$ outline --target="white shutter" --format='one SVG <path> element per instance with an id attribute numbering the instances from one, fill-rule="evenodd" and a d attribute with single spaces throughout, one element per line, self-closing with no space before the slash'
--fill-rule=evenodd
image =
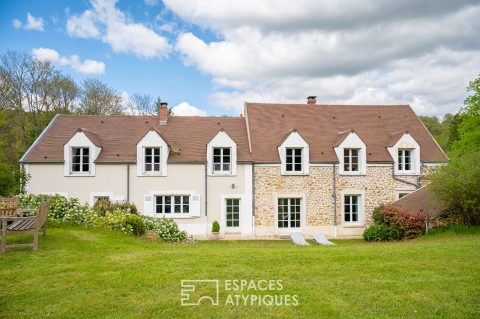
<path id="1" fill-rule="evenodd" d="M 190 215 L 196 217 L 200 216 L 201 214 L 200 203 L 201 205 L 200 196 L 201 195 L 195 194 L 194 194 L 190 196 Z"/>
<path id="2" fill-rule="evenodd" d="M 153 202 L 154 196 L 150 195 L 145 195 L 144 198 L 144 203 L 143 214 L 149 216 L 153 216 L 153 209 L 154 207 Z"/>

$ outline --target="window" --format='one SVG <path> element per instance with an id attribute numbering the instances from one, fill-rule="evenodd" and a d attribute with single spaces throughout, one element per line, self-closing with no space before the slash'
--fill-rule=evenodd
<path id="1" fill-rule="evenodd" d="M 302 148 L 286 148 L 286 171 L 289 172 L 302 172 Z"/>
<path id="2" fill-rule="evenodd" d="M 301 225 L 301 198 L 278 198 L 278 228 L 299 228 Z"/>
<path id="3" fill-rule="evenodd" d="M 344 220 L 346 223 L 350 223 L 359 222 L 359 208 L 360 196 L 358 195 L 345 195 L 344 198 Z"/>
<path id="4" fill-rule="evenodd" d="M 400 199 L 405 196 L 411 193 L 413 191 L 399 191 L 398 194 L 398 199 Z"/>
<path id="5" fill-rule="evenodd" d="M 401 171 L 408 171 L 412 170 L 411 153 L 412 153 L 410 149 L 399 149 L 398 152 L 398 170 Z"/>
<path id="6" fill-rule="evenodd" d="M 240 203 L 240 199 L 226 199 L 226 227 L 239 227 L 239 220 L 240 216 L 239 211 Z"/>
<path id="7" fill-rule="evenodd" d="M 149 148 L 145 148 L 144 157 L 144 171 L 147 172 L 160 172 L 160 148 L 158 147 L 147 147 Z"/>
<path id="8" fill-rule="evenodd" d="M 230 172 L 231 170 L 231 149 L 229 148 L 214 148 L 213 151 L 213 171 L 216 172 Z"/>
<path id="9" fill-rule="evenodd" d="M 185 214 L 190 212 L 190 195 L 162 195 L 160 196 L 155 196 L 155 212 L 158 214 Z"/>
<path id="10" fill-rule="evenodd" d="M 71 150 L 72 157 L 71 160 L 71 172 L 84 173 L 86 173 L 90 171 L 89 159 L 89 148 L 87 147 L 72 147 Z"/>
<path id="11" fill-rule="evenodd" d="M 357 149 L 344 149 L 344 171 L 347 172 L 358 172 L 359 170 L 359 150 Z"/>

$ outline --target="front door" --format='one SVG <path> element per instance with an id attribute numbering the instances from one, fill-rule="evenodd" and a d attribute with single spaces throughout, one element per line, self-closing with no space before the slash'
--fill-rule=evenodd
<path id="1" fill-rule="evenodd" d="M 225 222 L 226 220 L 225 227 L 225 232 L 239 232 L 240 230 L 240 199 L 236 198 L 231 198 L 229 199 L 225 199 L 226 203 L 225 204 L 225 210 L 226 208 L 225 215 Z"/>

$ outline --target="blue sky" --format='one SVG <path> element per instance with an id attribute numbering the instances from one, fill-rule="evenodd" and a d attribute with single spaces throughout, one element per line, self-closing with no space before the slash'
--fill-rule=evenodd
<path id="1" fill-rule="evenodd" d="M 43 1 L 24 0 L 20 1 L 1 1 L 0 6 L 0 51 L 17 50 L 32 53 L 38 58 L 51 60 L 59 69 L 79 81 L 87 77 L 97 77 L 126 96 L 135 93 L 146 93 L 160 97 L 172 106 L 183 105 L 177 110 L 182 114 L 235 115 L 243 111 L 243 101 L 276 102 L 304 102 L 307 95 L 318 95 L 319 103 L 350 103 L 369 104 L 410 103 L 419 114 L 440 115 L 457 111 L 466 94 L 465 87 L 480 71 L 480 5 L 475 1 L 403 1 L 399 3 L 384 1 L 272 1 L 239 0 L 232 2 L 221 0 L 160 0 L 129 1 L 123 0 Z"/>

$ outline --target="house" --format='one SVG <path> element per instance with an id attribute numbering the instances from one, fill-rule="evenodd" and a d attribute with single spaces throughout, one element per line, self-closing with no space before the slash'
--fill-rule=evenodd
<path id="1" fill-rule="evenodd" d="M 359 236 L 371 221 L 372 209 L 380 204 L 391 202 L 419 188 L 423 178 L 432 168 L 446 162 L 447 157 L 409 106 L 317 105 L 314 97 L 309 97 L 307 104 L 275 104 L 245 103 L 245 117 L 168 117 L 166 102 L 159 107 L 159 116 L 101 116 L 57 115 L 22 158 L 21 163 L 31 176 L 27 186 L 27 193 L 59 193 L 92 205 L 99 197 L 132 202 L 147 216 L 174 218 L 181 228 L 196 236 L 208 235 L 213 221 L 219 220 L 224 237 L 267 238 L 301 232 L 308 236 L 316 232 L 331 236 Z"/>

